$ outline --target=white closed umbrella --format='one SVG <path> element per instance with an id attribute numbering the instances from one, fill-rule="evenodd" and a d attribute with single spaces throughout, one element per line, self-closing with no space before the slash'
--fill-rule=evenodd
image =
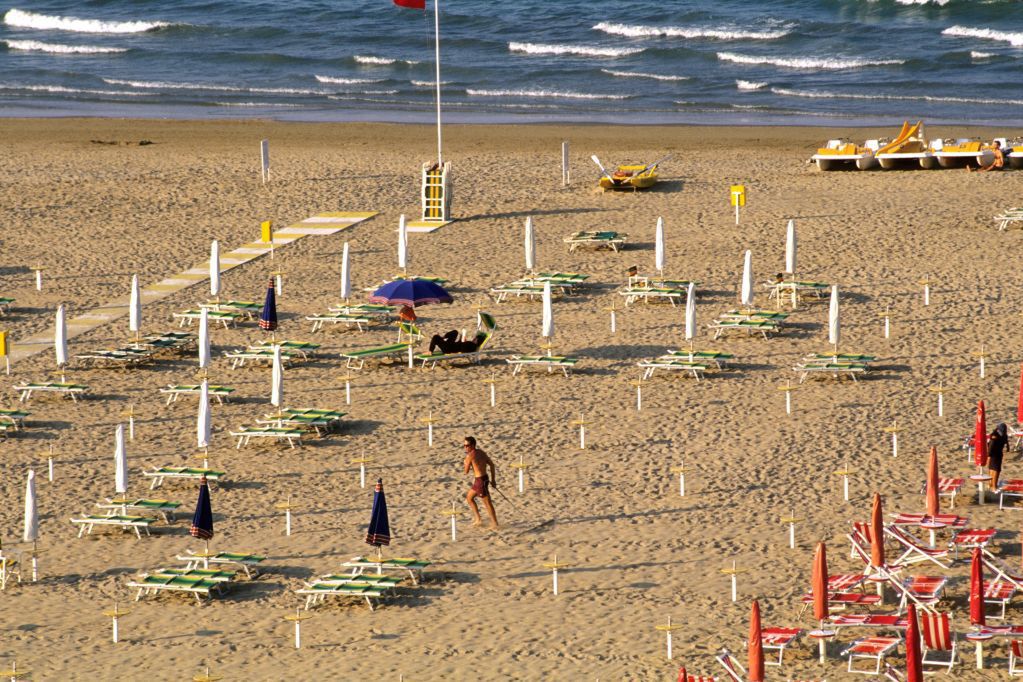
<path id="1" fill-rule="evenodd" d="M 525 264 L 528 272 L 533 273 L 535 266 L 535 238 L 532 221 L 531 217 L 527 217 L 525 224 L 524 249 L 525 249 Z"/>
<path id="2" fill-rule="evenodd" d="M 407 250 L 408 246 L 407 241 L 406 219 L 404 214 L 401 214 L 399 221 L 398 236 L 398 247 L 397 251 L 398 259 L 398 266 L 405 273 L 407 266 Z"/>
<path id="3" fill-rule="evenodd" d="M 118 424 L 115 433 L 115 492 L 123 496 L 128 491 L 128 471 L 124 432 L 124 428 L 123 424 Z"/>
<path id="4" fill-rule="evenodd" d="M 695 299 L 695 284 L 690 282 L 688 286 L 685 313 L 685 338 L 690 344 L 690 351 L 692 351 L 694 337 L 695 339 L 697 329 Z"/>
<path id="5" fill-rule="evenodd" d="M 205 378 L 200 386 L 199 401 L 199 406 L 197 424 L 197 447 L 200 449 L 208 449 L 211 437 L 211 416 L 210 411 L 208 382 Z"/>
<path id="6" fill-rule="evenodd" d="M 751 250 L 746 250 L 744 257 L 744 261 L 742 278 L 741 282 L 740 303 L 744 306 L 753 306 L 753 277 L 751 259 Z"/>
<path id="7" fill-rule="evenodd" d="M 38 539 L 39 535 L 39 523 L 37 505 L 35 479 L 35 475 L 33 470 L 29 470 L 27 478 L 25 493 L 23 541 L 35 543 Z"/>
<path id="8" fill-rule="evenodd" d="M 129 305 L 129 330 L 135 334 L 137 339 L 141 328 L 142 310 L 138 276 L 133 274 L 131 284 L 131 291 Z"/>
<path id="9" fill-rule="evenodd" d="M 797 238 L 794 220 L 790 219 L 787 225 L 786 250 L 785 255 L 785 271 L 789 274 L 796 274 Z"/>
<path id="10" fill-rule="evenodd" d="M 211 244 L 209 271 L 211 296 L 215 297 L 219 297 L 221 288 L 220 273 L 220 268 L 219 245 L 217 240 L 213 240 Z"/>
<path id="11" fill-rule="evenodd" d="M 663 219 L 659 217 L 656 224 L 655 241 L 655 267 L 659 274 L 662 275 L 665 267 L 665 241 L 663 225 Z"/>
<path id="12" fill-rule="evenodd" d="M 272 381 L 271 392 L 271 404 L 280 410 L 282 406 L 283 394 L 283 368 L 281 354 L 281 349 L 279 345 L 274 345 L 273 350 Z"/>
<path id="13" fill-rule="evenodd" d="M 54 343 L 56 362 L 59 369 L 62 370 L 67 363 L 68 348 L 67 347 L 67 328 L 64 304 L 60 304 L 58 308 L 56 314 Z"/>
<path id="14" fill-rule="evenodd" d="M 828 329 L 829 343 L 833 345 L 836 353 L 840 339 L 840 320 L 839 297 L 837 285 L 833 285 L 831 291 L 829 311 L 829 325 Z"/>
<path id="15" fill-rule="evenodd" d="M 341 277 L 341 298 L 347 302 L 351 297 L 351 289 L 349 251 L 349 245 L 346 241 L 343 246 Z"/>
<path id="16" fill-rule="evenodd" d="M 549 341 L 554 337 L 554 325 L 551 284 L 548 280 L 544 282 L 542 313 L 542 336 Z"/>
<path id="17" fill-rule="evenodd" d="M 200 318 L 198 342 L 198 350 L 199 368 L 208 372 L 210 361 L 210 342 L 209 327 L 208 308 L 203 308 L 200 314 Z"/>

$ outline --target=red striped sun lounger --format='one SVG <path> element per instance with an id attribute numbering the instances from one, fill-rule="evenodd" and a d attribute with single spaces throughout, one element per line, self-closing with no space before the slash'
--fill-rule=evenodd
<path id="1" fill-rule="evenodd" d="M 1019 661 L 1023 656 L 1023 641 L 1019 640 L 1012 640 L 1010 644 L 1010 652 L 1008 673 L 1010 677 L 1023 671 L 1021 668 Z"/>
<path id="2" fill-rule="evenodd" d="M 765 660 L 765 665 L 770 665 L 781 666 L 785 648 L 794 641 L 802 634 L 802 629 L 796 628 L 767 627 L 762 629 L 761 634 L 761 640 L 763 649 L 778 650 L 777 661 L 771 660 Z"/>
<path id="3" fill-rule="evenodd" d="M 998 580 L 990 581 L 985 580 L 983 584 L 983 598 L 985 603 L 989 604 L 993 604 L 1001 607 L 1000 615 L 988 615 L 987 618 L 1004 620 L 1006 616 L 1006 608 L 1009 602 L 1015 594 L 1016 588 L 1012 583 Z"/>
<path id="4" fill-rule="evenodd" d="M 922 513 L 900 513 L 892 515 L 893 519 L 890 525 L 903 526 L 918 526 L 925 521 L 932 521 L 944 524 L 947 527 L 957 529 L 964 528 L 969 520 L 965 517 L 963 517 L 953 514 L 938 514 L 932 517 Z"/>
<path id="5" fill-rule="evenodd" d="M 910 564 L 928 560 L 944 569 L 951 568 L 951 561 L 942 561 L 948 559 L 949 551 L 945 549 L 929 547 L 907 531 L 895 525 L 885 525 L 884 532 L 905 548 L 903 553 L 896 559 L 896 563 L 903 564 Z"/>
<path id="6" fill-rule="evenodd" d="M 996 491 L 999 497 L 999 509 L 1004 509 L 1004 506 L 1006 498 L 1023 498 L 1023 479 L 1012 479 L 1002 482 L 1000 482 Z"/>
<path id="7" fill-rule="evenodd" d="M 874 636 L 858 640 L 852 643 L 841 655 L 848 655 L 848 671 L 852 673 L 880 674 L 883 659 L 887 655 L 901 643 L 902 637 Z M 875 662 L 875 670 L 854 670 L 854 661 L 858 658 L 864 658 Z"/>
<path id="8" fill-rule="evenodd" d="M 921 661 L 923 666 L 936 666 L 946 668 L 949 673 L 957 660 L 956 650 L 957 644 L 956 637 L 950 626 L 949 613 L 933 613 L 924 611 L 920 615 L 920 626 L 924 646 Z M 935 651 L 950 655 L 947 659 L 930 657 Z"/>
<path id="9" fill-rule="evenodd" d="M 920 606 L 930 607 L 940 601 L 945 586 L 947 582 L 947 578 L 940 576 L 909 576 L 902 581 L 901 586 L 902 598 L 899 610 L 900 612 L 905 609 L 907 602 L 911 599 Z"/>
<path id="10" fill-rule="evenodd" d="M 997 636 L 1023 636 L 1023 625 L 983 625 L 975 628 L 979 634 Z"/>
<path id="11" fill-rule="evenodd" d="M 959 548 L 968 549 L 972 549 L 978 547 L 986 547 L 993 539 L 996 533 L 996 529 L 965 529 L 954 536 L 952 543 L 957 559 Z"/>
<path id="12" fill-rule="evenodd" d="M 686 674 L 686 682 L 717 682 L 717 678 L 710 676 L 706 676 L 694 675 Z"/>
<path id="13" fill-rule="evenodd" d="M 828 626 L 837 628 L 844 627 L 875 627 L 879 628 L 904 629 L 908 628 L 908 618 L 894 614 L 854 614 L 842 615 L 834 615 L 828 622 Z"/>

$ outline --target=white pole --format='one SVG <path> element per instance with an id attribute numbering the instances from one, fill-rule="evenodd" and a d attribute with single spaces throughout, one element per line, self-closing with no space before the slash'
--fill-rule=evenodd
<path id="1" fill-rule="evenodd" d="M 442 146 L 441 109 L 441 86 L 440 63 L 439 24 L 439 12 L 440 0 L 434 0 L 435 18 L 435 53 L 436 75 L 436 104 L 438 159 L 438 171 L 443 171 Z"/>
<path id="2" fill-rule="evenodd" d="M 938 396 L 938 416 L 943 418 L 943 393 L 939 391 Z"/>
<path id="3" fill-rule="evenodd" d="M 844 501 L 849 501 L 849 478 L 847 474 L 843 474 Z"/>
<path id="4" fill-rule="evenodd" d="M 791 391 L 785 391 L 786 405 L 786 415 L 792 415 L 791 398 Z"/>
<path id="5" fill-rule="evenodd" d="M 492 382 L 490 386 L 490 399 L 491 407 L 496 407 L 496 391 L 495 384 Z"/>
<path id="6" fill-rule="evenodd" d="M 118 626 L 118 619 L 116 616 L 112 618 L 112 637 L 113 643 L 118 643 L 119 639 Z"/>
<path id="7" fill-rule="evenodd" d="M 35 271 L 36 281 L 36 287 L 37 291 L 42 291 L 42 271 L 38 269 Z"/>
<path id="8" fill-rule="evenodd" d="M 345 389 L 346 405 L 351 405 L 351 397 L 350 378 L 346 377 L 345 385 Z"/>
<path id="9" fill-rule="evenodd" d="M 366 476 L 365 463 L 360 461 L 360 487 L 364 489 L 366 486 Z"/>
<path id="10" fill-rule="evenodd" d="M 428 447 L 433 448 L 433 426 L 432 421 L 428 425 Z"/>
<path id="11" fill-rule="evenodd" d="M 679 476 L 679 483 L 680 497 L 685 497 L 685 473 L 680 471 Z"/>
<path id="12" fill-rule="evenodd" d="M 795 549 L 795 523 L 790 521 L 789 528 L 789 545 L 790 549 Z"/>
<path id="13" fill-rule="evenodd" d="M 738 199 L 738 196 L 733 194 L 733 197 L 735 197 L 735 224 L 739 226 L 740 210 Z"/>
<path id="14" fill-rule="evenodd" d="M 281 273 L 275 273 L 275 292 L 278 297 L 282 295 L 282 282 L 283 282 Z"/>
<path id="15" fill-rule="evenodd" d="M 411 343 L 410 343 L 408 347 L 408 368 L 413 370 L 414 366 L 413 349 Z"/>
<path id="16" fill-rule="evenodd" d="M 732 602 L 737 602 L 737 578 L 734 572 L 731 576 L 731 598 Z"/>
<path id="17" fill-rule="evenodd" d="M 37 558 L 33 553 L 32 560 L 32 582 L 37 582 L 38 574 L 37 570 L 38 566 Z"/>
<path id="18" fill-rule="evenodd" d="M 983 355 L 980 358 L 980 367 L 979 365 L 980 373 L 980 378 L 985 378 L 985 359 Z"/>
<path id="19" fill-rule="evenodd" d="M 890 336 L 890 318 L 886 315 L 884 319 L 884 338 L 889 340 Z"/>
<path id="20" fill-rule="evenodd" d="M 582 424 L 580 424 L 580 449 L 585 449 L 585 426 Z"/>
<path id="21" fill-rule="evenodd" d="M 52 483 L 53 481 L 53 459 L 51 454 L 48 458 L 48 481 Z"/>
<path id="22" fill-rule="evenodd" d="M 286 536 L 290 537 L 291 533 L 291 510 L 286 508 Z"/>
<path id="23" fill-rule="evenodd" d="M 636 400 L 637 411 L 641 411 L 642 407 L 642 385 L 640 382 L 637 386 L 637 402 Z"/>
<path id="24" fill-rule="evenodd" d="M 929 283 L 924 283 L 924 305 L 929 307 L 930 299 L 930 292 Z"/>
<path id="25" fill-rule="evenodd" d="M 134 440 L 134 419 L 133 412 L 129 412 L 129 440 Z"/>
<path id="26" fill-rule="evenodd" d="M 896 432 L 893 432 L 892 436 L 893 458 L 897 457 L 898 453 L 898 437 Z"/>
<path id="27" fill-rule="evenodd" d="M 297 649 L 301 648 L 301 632 L 300 634 L 301 621 L 296 618 L 295 625 L 295 648 Z"/>
<path id="28" fill-rule="evenodd" d="M 668 629 L 666 633 L 667 637 L 667 657 L 670 661 L 673 658 L 672 645 L 671 622 L 669 616 L 668 623 Z"/>
<path id="29" fill-rule="evenodd" d="M 552 569 L 553 575 L 553 592 L 556 597 L 558 594 L 558 571 L 556 567 Z"/>
<path id="30" fill-rule="evenodd" d="M 562 146 L 562 180 L 563 186 L 567 186 L 570 182 L 569 167 L 569 141 L 563 141 Z"/>
<path id="31" fill-rule="evenodd" d="M 521 495 L 524 491 L 524 470 L 520 467 L 518 470 L 518 491 Z"/>

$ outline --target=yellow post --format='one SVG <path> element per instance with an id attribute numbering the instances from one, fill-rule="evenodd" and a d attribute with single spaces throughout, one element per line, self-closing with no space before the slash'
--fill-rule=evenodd
<path id="1" fill-rule="evenodd" d="M 6 374 L 9 375 L 10 371 L 9 348 L 7 335 L 7 331 L 0 331 L 0 357 L 4 357 Z"/>
<path id="2" fill-rule="evenodd" d="M 261 223 L 261 241 L 264 243 L 272 243 L 273 241 L 272 220 L 266 220 Z"/>
<path id="3" fill-rule="evenodd" d="M 737 226 L 739 224 L 740 208 L 745 206 L 746 202 L 745 185 L 732 185 L 730 188 L 730 205 L 735 208 L 735 221 Z"/>

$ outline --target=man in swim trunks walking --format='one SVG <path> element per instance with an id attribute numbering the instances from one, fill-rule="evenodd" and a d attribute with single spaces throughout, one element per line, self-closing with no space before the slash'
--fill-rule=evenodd
<path id="1" fill-rule="evenodd" d="M 467 436 L 464 440 L 463 446 L 466 452 L 464 463 L 464 473 L 468 474 L 471 470 L 474 476 L 474 481 L 471 488 L 467 493 L 466 500 L 474 518 L 473 525 L 481 525 L 482 520 L 474 498 L 480 497 L 491 520 L 491 529 L 495 530 L 499 528 L 495 509 L 493 505 L 489 491 L 490 485 L 497 487 L 496 478 L 496 468 L 494 463 L 488 455 L 481 449 L 477 449 L 475 437 Z"/>

